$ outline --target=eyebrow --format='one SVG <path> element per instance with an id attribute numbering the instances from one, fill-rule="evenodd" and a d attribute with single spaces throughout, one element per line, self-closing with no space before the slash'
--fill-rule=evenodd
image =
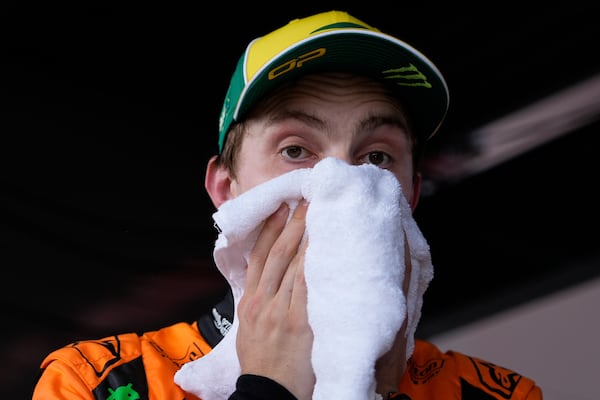
<path id="1" fill-rule="evenodd" d="M 269 124 L 290 119 L 294 119 L 302 122 L 313 128 L 318 129 L 326 133 L 329 132 L 326 122 L 314 115 L 300 110 L 281 109 L 269 114 L 268 119 L 267 118 Z M 399 127 L 409 136 L 408 126 L 405 118 L 402 117 L 395 114 L 389 113 L 390 114 L 374 115 L 370 115 L 365 119 L 361 121 L 357 129 L 354 133 L 369 131 L 373 130 L 380 126 L 386 125 L 390 125 Z"/>
<path id="2" fill-rule="evenodd" d="M 322 129 L 326 128 L 327 124 L 321 119 L 313 115 L 300 110 L 278 109 L 278 110 L 268 114 L 268 123 L 278 122 L 290 119 L 298 120 L 312 127 Z"/>
<path id="3" fill-rule="evenodd" d="M 396 126 L 400 128 L 408 135 L 408 126 L 405 118 L 402 118 L 394 114 L 386 114 L 384 115 L 371 115 L 360 123 L 359 130 L 364 131 L 371 131 L 380 126 L 385 125 L 389 125 Z"/>

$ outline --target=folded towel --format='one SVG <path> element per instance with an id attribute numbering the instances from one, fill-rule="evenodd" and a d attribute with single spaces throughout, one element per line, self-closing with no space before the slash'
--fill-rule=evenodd
<path id="1" fill-rule="evenodd" d="M 375 393 L 375 363 L 391 346 L 407 314 L 407 358 L 413 353 L 415 331 L 420 318 L 423 295 L 434 274 L 428 245 L 412 216 L 410 208 L 402 193 L 400 184 L 392 173 L 372 165 L 353 166 L 333 158 L 326 158 L 312 168 L 295 170 L 264 183 L 223 204 L 213 216 L 221 231 L 215 245 L 214 254 L 216 265 L 232 287 L 236 309 L 244 289 L 247 260 L 265 219 L 286 201 L 293 210 L 302 197 L 309 201 L 306 219 L 306 234 L 310 240 L 305 257 L 305 274 L 308 296 L 307 311 L 314 338 L 311 360 L 316 378 L 313 399 L 352 398 L 369 400 L 382 398 Z M 227 335 L 213 350 L 203 357 L 186 364 L 175 374 L 175 383 L 204 400 L 225 400 L 235 389 L 235 383 L 240 371 L 235 345 L 239 321 L 236 316 Z M 408 244 L 412 266 L 408 294 L 402 291 L 405 267 L 405 239 Z"/>

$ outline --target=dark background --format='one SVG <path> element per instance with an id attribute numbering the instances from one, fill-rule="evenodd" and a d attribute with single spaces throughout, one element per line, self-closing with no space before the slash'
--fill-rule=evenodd
<path id="1" fill-rule="evenodd" d="M 504 3 L 481 6 L 397 4 L 375 2 L 309 5 L 270 4 L 252 5 L 215 4 L 211 11 L 195 7 L 114 5 L 26 6 L 2 5 L 0 19 L 2 47 L 0 179 L 0 211 L 3 273 L 1 390 L 4 398 L 27 398 L 34 383 L 38 364 L 48 352 L 71 341 L 123 332 L 151 329 L 182 320 L 191 320 L 225 292 L 224 282 L 212 264 L 211 251 L 216 236 L 210 216 L 214 210 L 203 188 L 205 162 L 216 150 L 219 111 L 232 69 L 249 39 L 265 33 L 296 17 L 333 9 L 343 9 L 386 32 L 397 35 L 426 54 L 443 72 L 450 88 L 451 106 L 445 125 L 431 141 L 425 173 L 426 189 L 415 216 L 431 246 L 436 275 L 425 299 L 420 335 L 426 337 L 564 288 L 600 274 L 597 240 L 599 112 L 596 98 L 595 114 L 561 135 L 476 173 L 443 173 L 448 160 L 459 164 L 475 156 L 472 137 L 478 128 L 598 74 L 599 7 L 592 2 L 573 1 L 540 7 Z M 525 132 L 527 136 L 540 134 L 548 127 L 543 125 Z"/>

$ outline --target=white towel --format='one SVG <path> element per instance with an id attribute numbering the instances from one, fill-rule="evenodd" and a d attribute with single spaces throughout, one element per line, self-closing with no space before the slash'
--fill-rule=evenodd
<path id="1" fill-rule="evenodd" d="M 326 158 L 310 169 L 295 170 L 264 183 L 223 204 L 213 216 L 221 231 L 215 245 L 214 254 L 216 265 L 232 287 L 236 310 L 244 288 L 247 260 L 265 218 L 272 214 L 282 202 L 288 202 L 292 211 L 303 196 L 309 201 L 306 220 L 306 233 L 310 241 L 305 256 L 305 272 L 308 294 L 307 313 L 314 337 L 311 359 L 316 378 L 313 399 L 347 398 L 373 400 L 382 398 L 375 393 L 375 361 L 390 348 L 399 329 L 408 314 L 406 358 L 410 357 L 414 349 L 414 336 L 421 313 L 423 295 L 433 276 L 429 247 L 415 221 L 398 181 L 392 173 L 372 165 L 353 166 L 333 158 Z M 226 400 L 235 389 L 235 382 L 240 373 L 235 344 L 239 320 L 236 315 L 228 334 L 213 350 L 203 357 L 186 364 L 175 374 L 175 383 L 204 400 Z M 410 252 L 412 270 L 408 293 L 402 293 L 405 265 L 404 243 L 406 238 Z"/>

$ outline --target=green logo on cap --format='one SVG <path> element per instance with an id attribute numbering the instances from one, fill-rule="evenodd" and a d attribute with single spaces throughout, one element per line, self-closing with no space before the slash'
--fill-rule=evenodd
<path id="1" fill-rule="evenodd" d="M 402 86 L 419 87 L 431 88 L 433 86 L 427 81 L 427 77 L 423 74 L 412 64 L 408 67 L 404 67 L 382 71 L 385 79 L 395 80 L 395 83 Z"/>

